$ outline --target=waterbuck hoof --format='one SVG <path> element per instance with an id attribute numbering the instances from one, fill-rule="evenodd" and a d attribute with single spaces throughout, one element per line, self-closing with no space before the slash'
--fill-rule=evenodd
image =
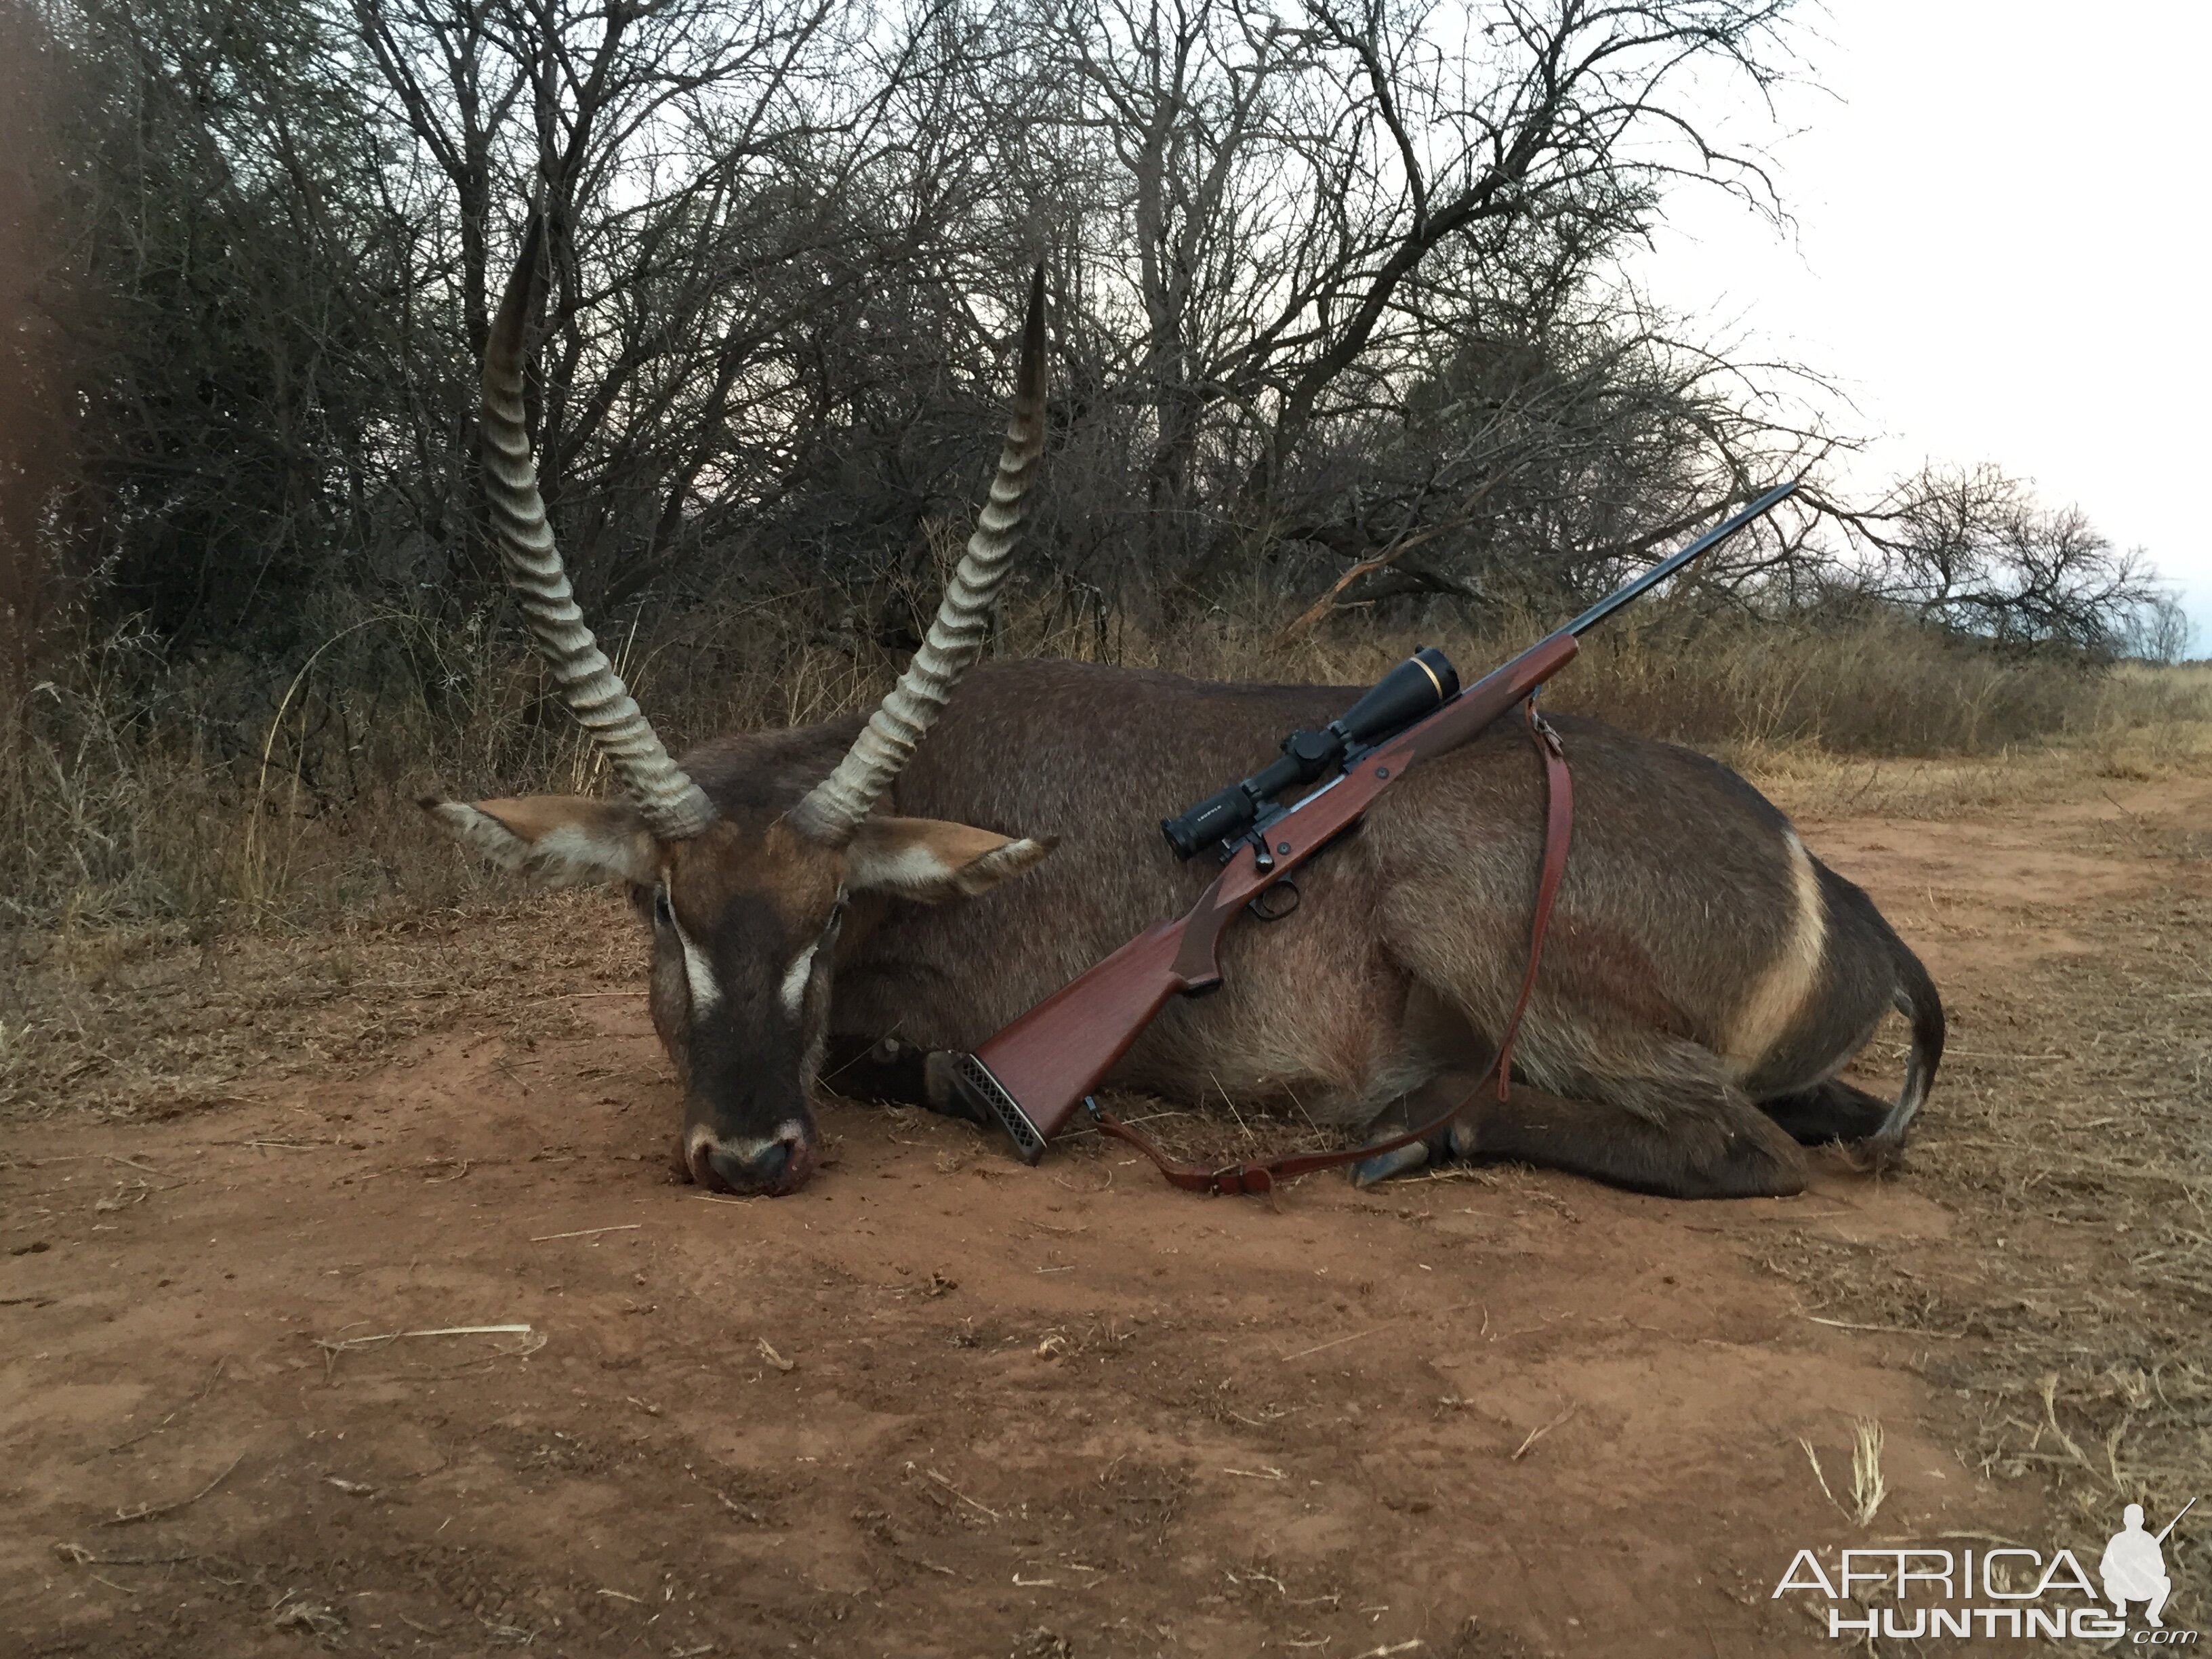
<path id="1" fill-rule="evenodd" d="M 1418 1141 L 1361 1161 L 1352 1166 L 1352 1181 L 1357 1187 L 1366 1188 L 1398 1175 L 1407 1173 L 1425 1164 L 1430 1156 L 1428 1146 L 1423 1142 Z"/>

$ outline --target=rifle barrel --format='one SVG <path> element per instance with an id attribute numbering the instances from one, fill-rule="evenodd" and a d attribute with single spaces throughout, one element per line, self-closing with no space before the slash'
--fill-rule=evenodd
<path id="1" fill-rule="evenodd" d="M 1565 625 L 1564 632 L 1577 637 L 1714 546 L 1761 516 L 1799 489 L 1798 482 L 1792 480 L 1771 489 L 1738 514 L 1603 599 Z"/>
<path id="2" fill-rule="evenodd" d="M 2162 1543 L 2194 1505 L 2198 1498 L 2194 1495 L 2156 1536 L 2154 1541 Z"/>

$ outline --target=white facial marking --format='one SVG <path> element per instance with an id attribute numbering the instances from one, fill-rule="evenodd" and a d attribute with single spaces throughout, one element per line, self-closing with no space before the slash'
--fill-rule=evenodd
<path id="1" fill-rule="evenodd" d="M 710 963 L 705 953 L 695 944 L 675 917 L 672 908 L 669 918 L 681 946 L 692 1007 L 695 1015 L 706 1013 L 720 1004 L 722 997 Z"/>
<path id="2" fill-rule="evenodd" d="M 696 1169 L 708 1154 L 720 1153 L 743 1164 L 757 1164 L 778 1145 L 798 1146 L 805 1138 L 804 1127 L 795 1121 L 785 1121 L 769 1136 L 747 1139 L 725 1139 L 703 1124 L 691 1128 L 684 1139 L 687 1161 Z"/>
<path id="3" fill-rule="evenodd" d="M 819 945 L 817 941 L 809 945 L 793 960 L 783 976 L 780 989 L 781 1000 L 787 1012 L 795 1018 L 800 1012 Z"/>
<path id="4" fill-rule="evenodd" d="M 703 1125 L 694 1127 L 688 1134 L 685 1142 L 686 1163 L 696 1171 L 702 1160 L 704 1155 L 716 1147 L 716 1139 L 710 1128 Z"/>

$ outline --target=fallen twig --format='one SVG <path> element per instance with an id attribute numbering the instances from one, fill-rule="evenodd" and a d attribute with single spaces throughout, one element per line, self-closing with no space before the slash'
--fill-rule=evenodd
<path id="1" fill-rule="evenodd" d="M 160 1555 L 105 1556 L 97 1554 L 80 1544 L 68 1541 L 56 1541 L 52 1547 L 55 1555 L 76 1565 L 167 1565 L 205 1559 L 199 1552 L 183 1552 Z"/>
<path id="2" fill-rule="evenodd" d="M 528 1242 L 535 1243 L 595 1236 L 615 1231 L 639 1230 L 643 1224 L 632 1223 L 618 1224 L 533 1237 Z"/>
<path id="3" fill-rule="evenodd" d="M 429 1328 L 378 1334 L 334 1340 L 314 1339 L 314 1345 L 325 1353 L 326 1377 L 333 1371 L 337 1358 L 346 1352 L 377 1346 L 404 1339 L 461 1336 L 480 1334 L 513 1334 L 526 1338 L 526 1343 L 514 1348 L 498 1351 L 501 1357 L 517 1357 L 533 1353 L 545 1345 L 546 1337 L 525 1322 Z"/>
<path id="4" fill-rule="evenodd" d="M 509 1323 L 416 1329 L 344 1339 L 334 1343 L 319 1340 L 316 1345 L 327 1349 L 343 1350 L 370 1346 L 406 1338 L 441 1337 L 477 1334 L 532 1334 L 533 1328 L 526 1323 Z"/>
<path id="5" fill-rule="evenodd" d="M 186 1183 L 180 1179 L 121 1155 L 108 1153 L 100 1155 L 108 1161 L 126 1166 L 158 1179 L 173 1182 L 177 1187 Z"/>
<path id="6" fill-rule="evenodd" d="M 1281 1362 L 1285 1363 L 1377 1334 L 1381 1327 L 1367 1332 L 1350 1334 L 1281 1356 Z"/>
<path id="7" fill-rule="evenodd" d="M 995 1521 L 1004 1519 L 1002 1515 L 968 1496 L 946 1478 L 934 1469 L 925 1469 L 927 1476 L 944 1487 L 954 1496 Z"/>
<path id="8" fill-rule="evenodd" d="M 1805 1315 L 1808 1321 L 1832 1328 L 1863 1332 L 1908 1334 L 1948 1340 L 1955 1340 L 1963 1336 L 1966 1331 L 1946 1332 L 1891 1324 L 1866 1323 L 1837 1320 L 1817 1316 Z"/>
<path id="9" fill-rule="evenodd" d="M 137 1510 L 118 1514 L 100 1522 L 102 1526 L 118 1526 L 129 1524 L 179 1510 L 198 1501 L 210 1493 L 231 1474 L 243 1459 L 245 1454 L 242 1450 L 236 1458 L 203 1488 L 186 1498 L 163 1504 L 143 1505 Z"/>
<path id="10" fill-rule="evenodd" d="M 2080 1446 L 2061 1426 L 2056 1416 L 2055 1395 L 2059 1379 L 2056 1372 L 2045 1374 L 2040 1380 L 2039 1392 L 2045 1407 L 2045 1421 L 2056 1438 L 2073 1460 L 2095 1480 L 2103 1481 L 2107 1478 L 2086 1455 Z"/>
<path id="11" fill-rule="evenodd" d="M 107 1448 L 106 1451 L 111 1455 L 126 1449 L 162 1431 L 179 1416 L 204 1400 L 222 1376 L 227 1360 L 219 1358 L 208 1381 L 191 1398 L 172 1412 L 154 1427 Z"/>
<path id="12" fill-rule="evenodd" d="M 1537 1441 L 1573 1416 L 1578 1408 L 1577 1404 L 1571 1403 L 1552 1419 L 1531 1431 L 1515 1451 L 1509 1461 L 1519 1461 L 1533 1446 Z"/>
<path id="13" fill-rule="evenodd" d="M 1799 1437 L 1799 1444 L 1805 1452 L 1823 1495 L 1840 1512 L 1847 1515 L 1850 1512 L 1836 1498 L 1826 1480 L 1815 1449 L 1808 1437 Z"/>

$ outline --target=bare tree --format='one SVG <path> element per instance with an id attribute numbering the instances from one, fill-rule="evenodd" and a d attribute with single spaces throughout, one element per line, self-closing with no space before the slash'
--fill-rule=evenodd
<path id="1" fill-rule="evenodd" d="M 53 515 L 75 459 L 65 444 L 74 389 L 70 332 L 59 326 L 67 306 L 52 289 L 64 255 L 56 208 L 65 191 L 61 111 L 76 89 L 69 57 L 38 15 L 19 0 L 0 0 L 0 240 L 11 252 L 0 271 L 0 761 L 13 737 L 11 716 L 46 649 L 62 596 L 58 562 L 71 535 L 57 535 Z"/>
<path id="2" fill-rule="evenodd" d="M 495 246 L 509 246 L 528 200 L 541 202 L 552 273 L 539 446 L 550 493 L 577 501 L 579 522 L 564 529 L 586 581 L 613 601 L 641 590 L 759 495 L 763 483 L 731 449 L 750 429 L 799 424 L 805 402 L 778 348 L 874 264 L 842 210 L 878 152 L 866 131 L 879 119 L 885 84 L 854 70 L 869 54 L 833 0 L 586 6 L 553 0 L 498 0 L 459 10 L 422 0 L 355 0 L 360 38 L 386 90 L 383 111 L 436 167 L 412 211 L 447 224 L 460 261 L 449 279 L 462 311 L 455 365 L 476 361 L 488 325 Z M 469 399 L 458 387 L 447 422 L 463 421 Z M 698 481 L 713 468 L 723 488 L 702 494 Z"/>
<path id="3" fill-rule="evenodd" d="M 1850 515 L 1846 522 L 1878 556 L 1866 579 L 1884 597 L 1909 605 L 1929 621 L 2008 647 L 2061 645 L 2106 658 L 2124 650 L 2142 614 L 2163 597 L 2142 550 L 2117 550 L 2076 506 L 2050 509 L 2038 502 L 2028 485 L 1991 465 L 1968 468 L 1928 467 L 1898 485 L 1889 499 L 1871 511 Z"/>
<path id="4" fill-rule="evenodd" d="M 2107 650 L 2154 623 L 2143 564 L 1996 475 L 1926 476 L 1865 512 L 1816 488 L 1832 439 L 1784 392 L 1796 369 L 1693 337 L 1621 284 L 1620 259 L 1680 185 L 1728 189 L 1776 210 L 1759 161 L 1691 121 L 1728 84 L 1752 107 L 1791 64 L 1783 0 L 1315 1 L 1278 13 L 1233 0 L 21 0 L 46 9 L 92 98 L 77 101 L 73 246 L 90 385 L 77 521 L 96 526 L 106 600 L 183 647 L 238 647 L 271 662 L 327 634 L 325 610 L 360 598 L 488 627 L 506 613 L 483 535 L 471 411 L 492 294 L 535 199 L 550 229 L 531 417 L 545 486 L 579 584 L 596 607 L 805 589 L 887 644 L 912 630 L 898 594 L 925 586 L 934 526 L 963 516 L 981 482 L 975 433 L 994 424 L 1024 267 L 1048 260 L 1055 319 L 1053 487 L 1042 493 L 1025 568 L 1090 616 L 1294 598 L 1309 627 L 1347 607 L 1554 604 L 1606 581 L 1729 495 L 1794 474 L 1870 557 L 1838 564 L 1813 514 L 1760 527 L 1700 577 L 1729 604 L 1787 609 L 1852 571 L 1937 623 L 1999 640 Z"/>
<path id="5" fill-rule="evenodd" d="M 2136 611 L 2126 629 L 2123 647 L 2126 655 L 2148 662 L 2166 665 L 2178 665 L 2188 658 L 2195 631 L 2185 611 L 2172 592 L 2157 592 Z"/>
<path id="6" fill-rule="evenodd" d="M 1313 4 L 1293 22 L 1224 0 L 1073 0 L 1048 20 L 1047 64 L 1073 95 L 1062 143 L 1094 158 L 1090 172 L 1108 184 L 1080 228 L 1092 309 L 1128 317 L 1134 348 L 1114 376 L 1113 395 L 1137 414 L 1145 490 L 1139 583 L 1212 592 L 1279 541 L 1314 538 L 1318 503 L 1305 498 L 1299 473 L 1316 453 L 1403 407 L 1407 390 L 1455 354 L 1498 337 L 1485 305 L 1510 287 L 1529 244 L 1548 245 L 1581 282 L 1650 222 L 1665 185 L 1691 176 L 1765 199 L 1756 158 L 1728 153 L 1691 125 L 1680 82 L 1699 68 L 1726 67 L 1758 94 L 1783 63 L 1780 0 L 1595 6 L 1568 0 L 1483 8 Z M 1322 540 L 1346 544 L 1344 525 L 1320 522 Z"/>

